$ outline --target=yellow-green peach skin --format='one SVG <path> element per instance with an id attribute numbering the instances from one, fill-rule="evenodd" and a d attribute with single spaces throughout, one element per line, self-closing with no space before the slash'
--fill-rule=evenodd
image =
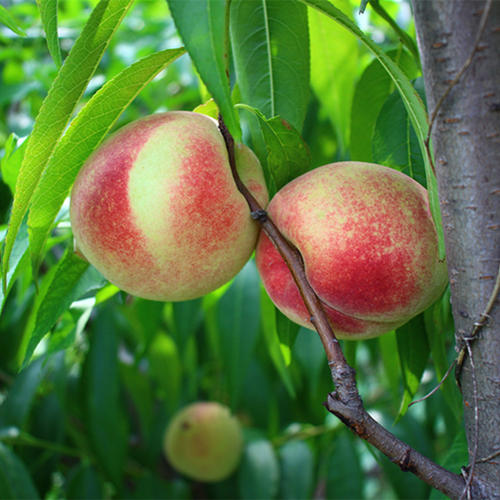
<path id="1" fill-rule="evenodd" d="M 243 448 L 243 441 L 241 428 L 238 420 L 232 415 L 227 407 L 215 402 L 197 402 L 186 407 L 175 415 L 168 426 L 164 439 L 164 448 L 167 459 L 174 468 L 189 477 L 200 481 L 211 482 L 219 481 L 229 476 L 236 468 L 240 460 Z"/>
<path id="2" fill-rule="evenodd" d="M 111 282 L 131 294 L 152 300 L 179 301 L 199 297 L 219 287 L 236 275 L 253 253 L 258 235 L 258 225 L 251 219 L 247 203 L 235 186 L 224 141 L 215 120 L 196 112 L 175 111 L 148 116 L 127 125 L 111 136 L 91 155 L 79 173 L 72 190 L 70 214 L 77 250 Z M 236 145 L 238 171 L 243 181 L 261 204 L 266 205 L 268 197 L 262 170 L 256 156 L 245 145 Z"/>
<path id="3" fill-rule="evenodd" d="M 429 209 L 427 192 L 423 187 L 405 174 L 383 166 L 358 162 L 339 162 L 320 167 L 295 179 L 279 191 L 270 202 L 267 212 L 287 239 L 297 247 L 303 258 L 307 277 L 325 307 L 333 328 L 339 338 L 354 339 L 374 337 L 400 326 L 432 304 L 442 294 L 447 282 L 447 271 L 445 262 L 439 260 L 437 232 Z M 292 320 L 309 328 L 313 328 L 306 308 L 286 264 L 265 234 L 261 232 L 256 252 L 257 265 L 266 290 L 277 307 Z"/>

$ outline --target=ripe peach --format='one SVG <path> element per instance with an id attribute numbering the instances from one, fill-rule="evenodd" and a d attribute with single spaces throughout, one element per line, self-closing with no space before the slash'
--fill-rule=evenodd
<path id="1" fill-rule="evenodd" d="M 439 260 L 436 229 L 431 216 L 426 190 L 411 178 L 395 170 L 378 165 L 358 162 L 340 162 L 322 166 L 295 179 L 279 191 L 270 202 L 267 212 L 287 239 L 295 245 L 302 255 L 308 280 L 323 303 L 333 328 L 339 338 L 354 339 L 374 337 L 400 326 L 432 304 L 442 294 L 447 282 L 446 264 Z M 267 292 L 277 307 L 292 320 L 312 329 L 307 310 L 285 262 L 266 235 L 261 232 L 256 253 L 257 265 Z"/>
<path id="2" fill-rule="evenodd" d="M 149 116 L 125 126 L 105 141 L 90 157 L 77 176 L 72 192 L 70 214 L 77 248 L 108 280 L 129 293 L 149 299 L 175 301 L 191 299 L 208 293 L 231 279 L 244 265 L 254 249 L 258 234 L 258 226 L 251 218 L 246 202 L 233 181 L 224 140 L 212 118 L 194 112 L 174 111 Z M 255 155 L 245 146 L 236 147 L 238 170 L 244 183 L 264 205 L 267 201 L 267 192 L 261 167 Z"/>
<path id="3" fill-rule="evenodd" d="M 216 402 L 197 402 L 186 407 L 174 416 L 167 429 L 164 440 L 164 448 L 166 456 L 172 466 L 180 472 L 194 479 L 207 482 L 213 482 L 222 480 L 231 474 L 237 466 L 241 457 L 243 446 L 243 441 L 241 429 L 239 422 L 230 412 L 228 408 Z"/>

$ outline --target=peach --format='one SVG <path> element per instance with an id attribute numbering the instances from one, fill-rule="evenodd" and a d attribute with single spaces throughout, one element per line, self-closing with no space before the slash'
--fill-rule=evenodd
<path id="1" fill-rule="evenodd" d="M 405 174 L 383 166 L 358 162 L 340 162 L 322 166 L 295 179 L 280 190 L 272 199 L 268 208 L 269 215 L 287 239 L 297 247 L 303 259 L 308 280 L 323 304 L 335 333 L 339 338 L 350 339 L 370 338 L 397 328 L 432 304 L 442 293 L 447 283 L 447 265 L 439 260 L 437 232 L 429 209 L 427 192 L 423 187 Z M 293 321 L 309 328 L 313 327 L 299 291 L 283 259 L 265 234 L 261 233 L 256 252 L 257 265 L 266 290 L 276 306 Z"/>
<path id="2" fill-rule="evenodd" d="M 258 237 L 258 225 L 251 219 L 247 203 L 235 186 L 224 141 L 215 120 L 195 112 L 174 111 L 149 116 L 125 126 L 105 141 L 89 158 L 79 173 L 72 190 L 70 213 L 77 250 L 110 281 L 127 292 L 148 299 L 170 301 L 186 300 L 201 296 L 224 284 L 237 274 L 253 252 Z M 238 145 L 236 151 L 238 170 L 242 180 L 263 205 L 267 202 L 267 192 L 261 167 L 256 157 L 246 146 Z"/>
<path id="3" fill-rule="evenodd" d="M 164 449 L 167 459 L 174 468 L 187 476 L 200 481 L 209 482 L 219 481 L 229 476 L 236 468 L 240 460 L 243 448 L 243 440 L 241 428 L 238 420 L 232 415 L 227 407 L 215 402 L 198 402 L 185 407 L 174 416 L 167 428 L 164 439 Z"/>

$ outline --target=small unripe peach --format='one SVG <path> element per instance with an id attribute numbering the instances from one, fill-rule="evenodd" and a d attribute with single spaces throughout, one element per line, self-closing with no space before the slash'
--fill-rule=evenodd
<path id="1" fill-rule="evenodd" d="M 303 258 L 307 278 L 324 306 L 334 330 L 339 338 L 354 339 L 374 337 L 400 326 L 432 304 L 442 294 L 447 282 L 446 264 L 439 259 L 437 233 L 430 211 L 426 190 L 411 178 L 395 170 L 378 165 L 358 162 L 340 162 L 319 167 L 293 180 L 275 195 L 268 206 L 269 215 L 287 239 L 297 247 Z M 292 320 L 309 328 L 313 328 L 310 317 L 291 274 L 279 253 L 265 234 L 261 233 L 256 252 L 257 265 L 267 292 L 277 307 Z"/>
<path id="2" fill-rule="evenodd" d="M 251 219 L 247 203 L 234 183 L 223 138 L 214 119 L 197 113 L 180 111 L 150 115 L 125 126 L 105 141 L 89 158 L 77 176 L 71 195 L 71 220 L 77 248 L 108 280 L 131 294 L 154 300 L 186 300 L 206 294 L 227 282 L 243 267 L 255 248 L 259 226 Z M 262 204 L 267 203 L 267 192 L 261 167 L 256 157 L 247 147 L 240 145 L 236 147 L 237 167 L 242 180 Z"/>
<path id="3" fill-rule="evenodd" d="M 230 412 L 228 408 L 216 402 L 198 402 L 185 407 L 173 417 L 166 431 L 164 441 L 164 448 L 167 459 L 175 469 L 193 479 L 206 482 L 216 482 L 228 477 L 236 468 L 240 460 L 243 447 L 243 441 L 241 429 L 239 422 Z"/>

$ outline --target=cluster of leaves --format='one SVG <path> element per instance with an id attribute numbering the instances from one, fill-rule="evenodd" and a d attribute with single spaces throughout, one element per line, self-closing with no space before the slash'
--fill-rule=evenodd
<path id="1" fill-rule="evenodd" d="M 339 159 L 374 161 L 406 172 L 429 188 L 437 222 L 435 183 L 423 145 L 426 133 L 425 107 L 418 96 L 420 68 L 411 36 L 385 21 L 402 11 L 389 1 L 383 18 L 366 8 L 364 32 L 354 20 L 358 6 L 348 0 L 332 3 L 322 0 L 299 1 L 175 0 L 162 1 L 101 0 L 92 10 L 85 0 L 57 2 L 39 0 L 38 5 L 20 2 L 0 11 L 0 90 L 1 204 L 2 232 L 2 283 L 0 297 L 0 498 L 68 497 L 191 498 L 195 497 L 296 498 L 426 497 L 427 487 L 351 436 L 321 405 L 332 385 L 319 339 L 310 331 L 296 327 L 274 309 L 261 284 L 252 260 L 231 283 L 201 299 L 168 305 L 124 296 L 94 269 L 73 254 L 66 199 L 79 168 L 108 132 L 138 117 L 162 110 L 199 108 L 201 112 L 213 112 L 212 96 L 234 137 L 251 143 L 263 164 L 271 193 L 312 167 Z M 347 357 L 357 370 L 360 389 L 368 409 L 406 441 L 441 462 L 452 445 L 451 464 L 462 459 L 464 444 L 460 398 L 450 379 L 437 395 L 406 413 L 411 400 L 434 385 L 447 369 L 453 328 L 448 295 L 402 328 L 374 340 L 343 344 Z M 228 480 L 212 486 L 192 484 L 175 473 L 162 457 L 162 434 L 172 414 L 184 404 L 202 399 L 228 403 L 245 425 L 246 450 L 238 471 Z"/>

